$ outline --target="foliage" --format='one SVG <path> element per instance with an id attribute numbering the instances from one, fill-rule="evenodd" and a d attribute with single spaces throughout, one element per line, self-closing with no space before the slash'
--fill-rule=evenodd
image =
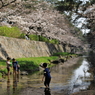
<path id="1" fill-rule="evenodd" d="M 38 69 L 39 65 L 44 62 L 49 63 L 48 59 L 49 60 L 54 60 L 58 58 L 59 57 L 53 56 L 49 57 L 37 57 L 25 58 L 21 58 L 17 59 L 17 60 L 21 67 L 21 70 L 25 70 L 31 72 L 32 71 L 36 71 L 34 70 Z"/>
<path id="2" fill-rule="evenodd" d="M 95 4 L 95 0 L 90 0 L 91 5 L 94 4 Z"/>
<path id="3" fill-rule="evenodd" d="M 81 28 L 84 28 L 82 27 L 87 28 L 87 22 L 88 22 L 87 20 L 85 24 L 85 21 L 83 24 L 82 20 L 79 19 L 82 18 L 84 19 L 85 18 L 84 13 L 90 5 L 95 3 L 95 0 L 83 1 L 85 0 L 80 1 L 82 0 L 62 0 L 64 1 L 59 1 L 56 3 L 55 4 L 55 8 L 62 13 L 65 13 L 71 22 L 75 24 L 76 26 L 80 24 L 78 23 L 81 23 Z M 90 25 L 89 22 L 88 25 Z"/>
<path id="4" fill-rule="evenodd" d="M 1 73 L 4 72 L 7 74 L 7 69 L 5 68 L 0 70 Z"/>
<path id="5" fill-rule="evenodd" d="M 5 66 L 6 65 L 6 61 L 4 60 L 0 60 L 0 66 Z"/>
<path id="6" fill-rule="evenodd" d="M 56 39 L 49 40 L 49 42 L 53 44 L 58 44 L 60 42 Z"/>
<path id="7" fill-rule="evenodd" d="M 0 29 L 0 35 L 3 36 L 16 38 L 20 38 L 25 39 L 25 34 L 24 33 L 20 33 L 22 32 L 16 27 L 10 27 L 12 28 L 5 26 L 1 26 Z M 54 44 L 58 44 L 58 40 L 54 39 L 51 40 L 45 37 L 38 35 L 31 35 L 33 34 L 29 35 L 30 40 L 41 41 L 50 43 Z"/>
<path id="8" fill-rule="evenodd" d="M 65 56 L 75 55 L 76 54 L 72 54 L 67 52 L 60 52 L 58 53 L 54 53 L 53 56 L 47 57 L 35 57 L 25 58 L 21 58 L 15 59 L 19 62 L 17 63 L 20 64 L 20 70 L 23 71 L 33 72 L 39 69 L 39 66 L 40 64 L 45 62 L 48 63 L 48 67 L 49 65 L 49 67 L 53 65 L 51 64 L 49 64 L 51 62 L 49 61 L 58 59 L 59 54 L 60 55 Z M 0 63 L 0 68 L 1 66 L 0 71 L 1 72 L 7 72 L 6 65 L 6 64 L 5 60 L 1 60 Z"/>
<path id="9" fill-rule="evenodd" d="M 49 39 L 45 37 L 38 35 L 29 35 L 30 40 L 41 41 L 54 44 L 58 44 L 60 42 L 58 40 L 54 39 Z"/>
<path id="10" fill-rule="evenodd" d="M 7 74 L 6 61 L 4 60 L 0 60 L 0 76 L 1 78 L 1 73 L 3 73 Z"/>
<path id="11" fill-rule="evenodd" d="M 21 58 L 17 59 L 20 64 L 26 64 L 27 62 L 31 62 L 31 63 L 36 65 L 37 67 L 40 63 L 47 62 L 48 63 L 49 62 L 48 59 L 50 60 L 54 60 L 58 58 L 59 57 L 53 56 L 49 57 L 35 57 L 25 58 Z"/>
<path id="12" fill-rule="evenodd" d="M 49 42 L 49 39 L 45 37 L 41 36 L 39 36 L 39 41 L 42 41 Z"/>
<path id="13" fill-rule="evenodd" d="M 81 56 L 83 55 L 81 54 L 77 54 L 65 52 L 57 52 L 59 53 L 54 53 L 53 56 L 61 56 L 59 55 L 64 56 L 72 56 L 70 55 L 78 56 L 76 55 Z"/>
<path id="14" fill-rule="evenodd" d="M 50 40 L 45 37 L 38 35 L 29 35 L 30 40 L 40 41 L 49 42 L 49 41 Z"/>
<path id="15" fill-rule="evenodd" d="M 12 28 L 5 26 L 1 26 L 0 29 L 0 35 L 2 36 L 11 37 L 18 38 L 22 35 L 20 31 L 17 27 L 10 27 Z"/>
<path id="16" fill-rule="evenodd" d="M 77 0 L 77 3 L 76 0 L 63 0 L 65 1 L 59 1 L 56 3 L 55 4 L 57 9 L 62 12 L 65 11 L 74 11 L 72 10 L 77 11 L 79 7 L 79 6 L 82 2 L 83 1 L 79 1 Z"/>
<path id="17" fill-rule="evenodd" d="M 64 1 L 59 1 L 56 3 L 55 4 L 56 8 L 60 11 L 62 12 L 65 11 L 69 11 L 73 12 L 73 11 L 77 13 L 78 13 L 78 10 L 81 9 L 83 9 L 80 11 L 85 11 L 88 6 L 95 3 L 95 0 L 91 0 L 84 2 L 86 1 L 76 0 L 62 0 Z M 80 9 L 80 7 L 81 7 L 81 8 Z"/>
<path id="18" fill-rule="evenodd" d="M 25 34 L 23 33 L 21 33 L 18 38 L 25 39 Z"/>
<path id="19" fill-rule="evenodd" d="M 24 71 L 24 70 L 29 72 L 33 72 L 37 70 L 38 70 L 40 64 L 45 62 L 49 64 L 47 65 L 50 66 L 49 61 L 50 60 L 55 60 L 59 58 L 56 56 L 52 56 L 50 57 L 37 57 L 25 58 L 21 58 L 15 59 L 19 62 L 17 63 L 20 64 L 20 70 L 23 71 Z M 6 64 L 5 60 L 1 60 L 0 63 L 0 68 L 1 66 L 0 71 L 1 72 L 7 72 L 6 65 Z"/>
<path id="20" fill-rule="evenodd" d="M 63 55 L 61 56 L 73 55 L 71 53 L 65 52 L 57 52 L 59 53 L 54 53 L 53 56 L 58 56 Z"/>

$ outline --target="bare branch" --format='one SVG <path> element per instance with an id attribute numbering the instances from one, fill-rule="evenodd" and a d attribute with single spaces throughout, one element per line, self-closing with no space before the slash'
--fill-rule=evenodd
<path id="1" fill-rule="evenodd" d="M 1 4 L 0 9 L 11 4 L 12 3 L 16 2 L 18 0 L 14 0 L 6 4 L 5 4 L 3 0 L 0 0 Z"/>

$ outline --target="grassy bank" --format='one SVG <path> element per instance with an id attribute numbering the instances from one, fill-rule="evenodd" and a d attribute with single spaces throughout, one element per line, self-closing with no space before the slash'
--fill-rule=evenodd
<path id="1" fill-rule="evenodd" d="M 52 66 L 50 65 L 48 60 L 55 60 L 59 58 L 56 56 L 52 56 L 50 57 L 36 57 L 24 58 L 20 58 L 16 59 L 20 65 L 20 70 L 23 71 L 33 72 L 38 70 L 40 64 L 44 62 L 48 63 L 49 66 Z M 0 63 L 0 72 L 4 72 L 7 73 L 6 64 L 6 60 L 1 60 Z M 12 72 L 12 67 L 11 70 Z"/>
<path id="2" fill-rule="evenodd" d="M 36 57 L 24 58 L 20 58 L 16 59 L 20 65 L 20 70 L 23 71 L 33 72 L 38 70 L 39 68 L 39 66 L 40 64 L 45 62 L 48 63 L 49 68 L 50 67 L 54 64 L 50 64 L 50 61 L 54 60 L 58 60 L 60 55 L 64 60 L 68 55 L 68 59 L 70 56 L 76 56 L 76 54 L 74 54 L 63 52 L 65 53 L 58 53 L 52 54 L 55 56 L 45 57 Z M 6 60 L 1 60 L 0 63 L 0 72 L 6 72 L 7 74 L 6 64 Z M 12 72 L 12 67 L 11 70 Z M 66 57 L 65 58 L 65 56 L 66 56 Z"/>
<path id="3" fill-rule="evenodd" d="M 32 72 L 38 70 L 38 68 L 40 64 L 45 62 L 48 63 L 50 62 L 47 60 L 55 60 L 59 58 L 56 56 L 52 56 L 50 57 L 37 57 L 25 58 L 21 58 L 17 59 L 18 62 L 21 66 L 21 70 L 26 70 L 24 71 Z M 49 66 L 51 65 L 49 64 L 48 64 Z"/>
<path id="4" fill-rule="evenodd" d="M 74 56 L 78 54 L 74 54 L 66 52 L 57 52 L 59 53 L 54 53 L 53 56 L 72 56 L 70 55 Z"/>

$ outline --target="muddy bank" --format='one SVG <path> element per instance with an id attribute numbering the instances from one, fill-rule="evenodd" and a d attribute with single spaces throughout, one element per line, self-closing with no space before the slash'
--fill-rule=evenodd
<path id="1" fill-rule="evenodd" d="M 69 87 L 67 86 L 61 89 L 58 88 L 57 90 L 57 87 L 58 83 L 57 85 L 56 81 L 61 81 L 62 83 L 63 79 L 65 81 L 67 81 L 67 78 L 62 78 L 62 80 L 61 80 L 57 78 L 56 80 L 55 77 L 59 77 L 55 74 L 53 74 L 57 72 L 53 71 L 51 72 L 52 78 L 50 89 L 51 89 L 50 92 L 45 92 L 45 88 L 43 83 L 40 78 L 41 83 L 42 82 L 41 86 L 37 86 L 36 84 L 36 87 L 32 87 L 32 83 L 31 85 L 28 85 L 28 87 L 23 88 L 18 95 L 31 95 L 29 94 L 36 95 L 66 95 L 67 92 L 66 89 L 67 88 Z M 78 57 L 76 58 L 71 58 L 67 61 L 63 63 L 60 63 L 60 67 L 63 68 L 65 68 L 65 70 L 68 69 L 69 71 L 69 67 L 70 68 L 76 64 L 79 60 L 81 58 Z M 70 76 L 68 74 L 64 76 Z M 65 73 L 64 69 L 63 72 Z M 63 74 L 61 71 L 62 75 L 63 75 Z M 56 87 L 53 86 L 55 86 L 56 84 Z"/>

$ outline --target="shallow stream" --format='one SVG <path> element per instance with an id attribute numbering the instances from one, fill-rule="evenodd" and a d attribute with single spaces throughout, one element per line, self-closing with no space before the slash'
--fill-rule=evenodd
<path id="1" fill-rule="evenodd" d="M 77 64 L 75 64 L 69 67 L 65 67 L 63 63 L 57 65 L 51 68 L 50 67 L 52 78 L 52 80 L 50 85 L 51 91 L 57 91 L 62 93 L 62 91 L 68 94 L 80 91 L 80 90 L 84 90 L 88 88 L 90 84 L 90 80 L 92 80 L 92 75 L 86 71 L 89 69 L 89 64 L 85 57 L 84 57 L 80 59 L 82 60 L 75 63 Z M 26 75 L 20 76 L 22 75 L 18 76 L 20 77 L 14 78 L 12 74 L 9 79 L 6 77 L 1 79 L 0 82 L 0 95 L 19 95 L 16 93 L 18 93 L 24 88 L 29 87 L 34 88 L 38 88 L 43 89 L 44 87 L 42 80 L 42 74 L 41 72 L 37 72 L 35 73 L 30 75 Z M 60 93 L 57 95 L 61 95 Z"/>

